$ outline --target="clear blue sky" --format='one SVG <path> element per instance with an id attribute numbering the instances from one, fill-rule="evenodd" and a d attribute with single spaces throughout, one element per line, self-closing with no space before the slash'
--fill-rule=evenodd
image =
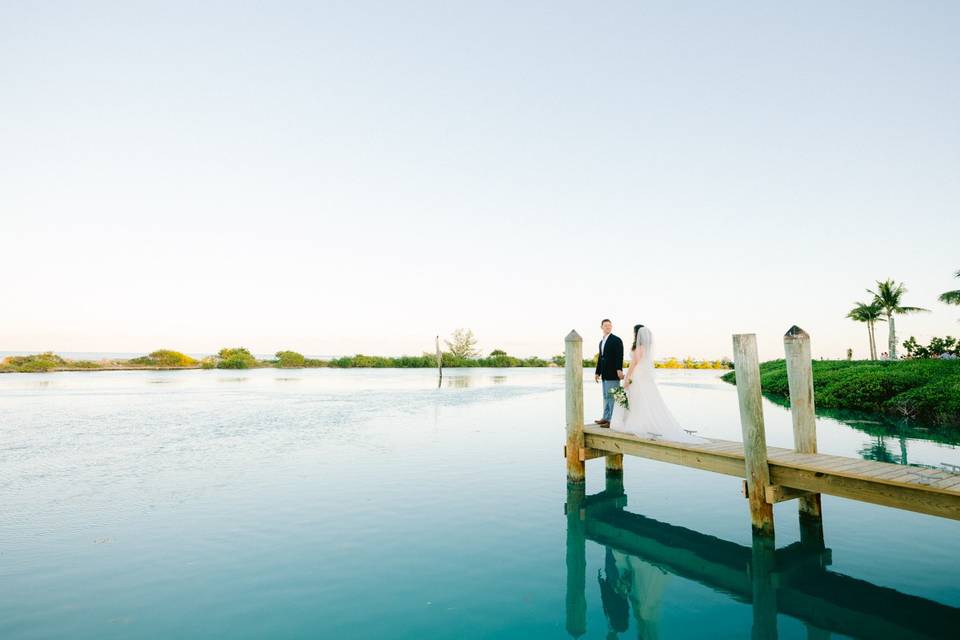
<path id="1" fill-rule="evenodd" d="M 594 342 L 600 317 L 613 317 L 619 333 L 638 320 L 654 328 L 661 355 L 729 356 L 731 333 L 757 331 L 764 359 L 782 354 L 780 337 L 793 322 L 811 331 L 817 355 L 866 354 L 865 330 L 843 316 L 877 278 L 905 280 L 909 302 L 934 312 L 900 320 L 902 338 L 959 332 L 960 309 L 936 302 L 940 292 L 958 287 L 960 214 L 960 4 L 954 2 L 662 3 L 622 2 L 203 2 L 5 2 L 0 2 L 0 241 L 7 276 L 0 281 L 0 349 L 138 351 L 164 346 L 197 353 L 239 343 L 261 353 L 287 347 L 310 353 L 418 353 L 458 326 L 473 327 L 485 350 L 499 347 L 521 355 L 557 353 L 572 326 Z"/>

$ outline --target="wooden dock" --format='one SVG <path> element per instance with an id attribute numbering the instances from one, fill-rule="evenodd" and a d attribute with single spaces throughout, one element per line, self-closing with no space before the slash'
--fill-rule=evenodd
<path id="1" fill-rule="evenodd" d="M 801 454 L 789 449 L 767 447 L 767 455 L 770 483 L 765 490 L 765 499 L 770 504 L 812 493 L 828 494 L 875 504 L 960 520 L 960 473 L 823 454 Z M 690 444 L 643 438 L 598 427 L 584 428 L 585 458 L 603 457 L 610 454 L 625 454 L 745 478 L 745 457 L 743 443 L 711 439 L 707 444 Z"/>
<path id="2" fill-rule="evenodd" d="M 815 536 L 802 536 L 800 541 L 776 550 L 768 537 L 754 536 L 750 547 L 625 511 L 627 500 L 621 477 L 608 476 L 605 491 L 585 497 L 582 485 L 569 485 L 565 509 L 567 516 L 567 591 L 566 628 L 572 637 L 581 637 L 587 630 L 586 541 L 602 544 L 608 555 L 613 551 L 631 556 L 685 579 L 691 580 L 753 606 L 753 638 L 771 640 L 777 638 L 777 615 L 795 617 L 807 627 L 807 638 L 827 638 L 833 633 L 862 638 L 952 638 L 960 625 L 960 609 L 829 570 L 834 554 Z M 606 615 L 615 610 L 626 611 L 626 597 L 602 588 L 598 590 Z M 614 631 L 626 621 L 609 619 L 608 624 Z M 641 601 L 656 594 L 632 594 Z"/>
<path id="3" fill-rule="evenodd" d="M 784 337 L 795 447 L 791 450 L 766 446 L 756 340 L 753 334 L 734 335 L 733 342 L 743 442 L 712 440 L 702 444 L 681 443 L 655 438 L 645 438 L 584 424 L 582 339 L 574 330 L 566 338 L 566 418 L 567 443 L 564 448 L 569 484 L 584 483 L 586 461 L 604 456 L 608 476 L 621 476 L 623 455 L 631 455 L 743 478 L 754 534 L 774 536 L 773 504 L 797 498 L 801 523 L 822 526 L 820 495 L 824 494 L 953 519 L 960 520 L 960 473 L 822 454 L 817 452 L 816 429 L 809 335 L 793 326 Z"/>

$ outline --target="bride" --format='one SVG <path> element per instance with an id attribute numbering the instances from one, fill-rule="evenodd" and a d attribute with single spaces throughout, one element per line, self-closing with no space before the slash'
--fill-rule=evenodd
<path id="1" fill-rule="evenodd" d="M 624 380 L 629 410 L 616 403 L 610 425 L 612 430 L 629 433 L 647 438 L 658 438 L 679 442 L 702 443 L 707 441 L 694 436 L 685 431 L 676 420 L 662 398 L 654 378 L 653 347 L 651 331 L 642 324 L 634 326 L 635 339 L 632 348 L 630 365 Z"/>

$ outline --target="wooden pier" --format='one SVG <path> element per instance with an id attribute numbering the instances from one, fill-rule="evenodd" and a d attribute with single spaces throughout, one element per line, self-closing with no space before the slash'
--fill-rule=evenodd
<path id="1" fill-rule="evenodd" d="M 606 460 L 607 476 L 622 476 L 622 455 L 631 455 L 743 478 L 753 531 L 760 536 L 774 536 L 773 503 L 797 498 L 801 523 L 806 529 L 822 527 L 820 495 L 824 494 L 953 519 L 960 520 L 960 473 L 915 467 L 817 453 L 816 431 L 809 335 L 793 326 L 784 337 L 795 449 L 766 447 L 756 339 L 753 333 L 733 336 L 737 387 L 743 442 L 712 440 L 702 444 L 679 443 L 653 437 L 645 438 L 584 424 L 582 339 L 574 330 L 566 337 L 566 419 L 567 441 L 565 449 L 568 482 L 574 485 L 584 483 L 586 460 L 602 457 Z"/>
<path id="2" fill-rule="evenodd" d="M 571 637 L 581 637 L 587 630 L 586 542 L 590 540 L 603 546 L 607 554 L 608 581 L 613 551 L 650 564 L 670 574 L 699 583 L 752 606 L 752 638 L 770 640 L 777 638 L 777 616 L 782 613 L 804 623 L 808 638 L 825 639 L 832 633 L 865 638 L 949 638 L 960 628 L 960 609 L 828 570 L 833 554 L 816 535 L 801 535 L 800 541 L 776 550 L 770 537 L 755 534 L 749 547 L 625 511 L 627 500 L 621 477 L 615 474 L 607 477 L 605 491 L 586 497 L 582 483 L 567 485 L 567 573 L 566 628 Z M 601 587 L 599 593 L 611 632 L 625 632 L 627 596 Z M 633 609 L 637 624 L 657 625 L 656 619 L 640 620 L 656 593 L 630 593 L 632 597 L 648 606 Z M 615 611 L 622 612 L 619 620 L 612 619 Z"/>

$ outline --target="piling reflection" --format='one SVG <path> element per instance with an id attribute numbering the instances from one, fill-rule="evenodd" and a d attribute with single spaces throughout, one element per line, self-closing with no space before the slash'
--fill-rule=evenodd
<path id="1" fill-rule="evenodd" d="M 469 375 L 451 375 L 446 378 L 446 386 L 449 388 L 467 388 L 471 387 L 472 381 Z"/>
<path id="2" fill-rule="evenodd" d="M 663 593 L 672 579 L 680 578 L 695 581 L 752 607 L 752 639 L 777 639 L 777 615 L 786 615 L 802 621 L 807 628 L 807 638 L 828 638 L 831 633 L 870 638 L 950 638 L 960 626 L 960 609 L 907 594 L 828 570 L 833 556 L 825 546 L 820 522 L 801 522 L 801 540 L 778 550 L 772 538 L 755 537 L 749 547 L 625 511 L 627 499 L 620 476 L 610 476 L 605 491 L 587 497 L 581 484 L 567 486 L 567 570 L 566 629 L 572 638 L 587 634 L 587 596 L 598 597 L 606 620 L 606 638 L 660 638 Z M 585 572 L 588 540 L 603 546 L 604 562 L 588 592 Z"/>

